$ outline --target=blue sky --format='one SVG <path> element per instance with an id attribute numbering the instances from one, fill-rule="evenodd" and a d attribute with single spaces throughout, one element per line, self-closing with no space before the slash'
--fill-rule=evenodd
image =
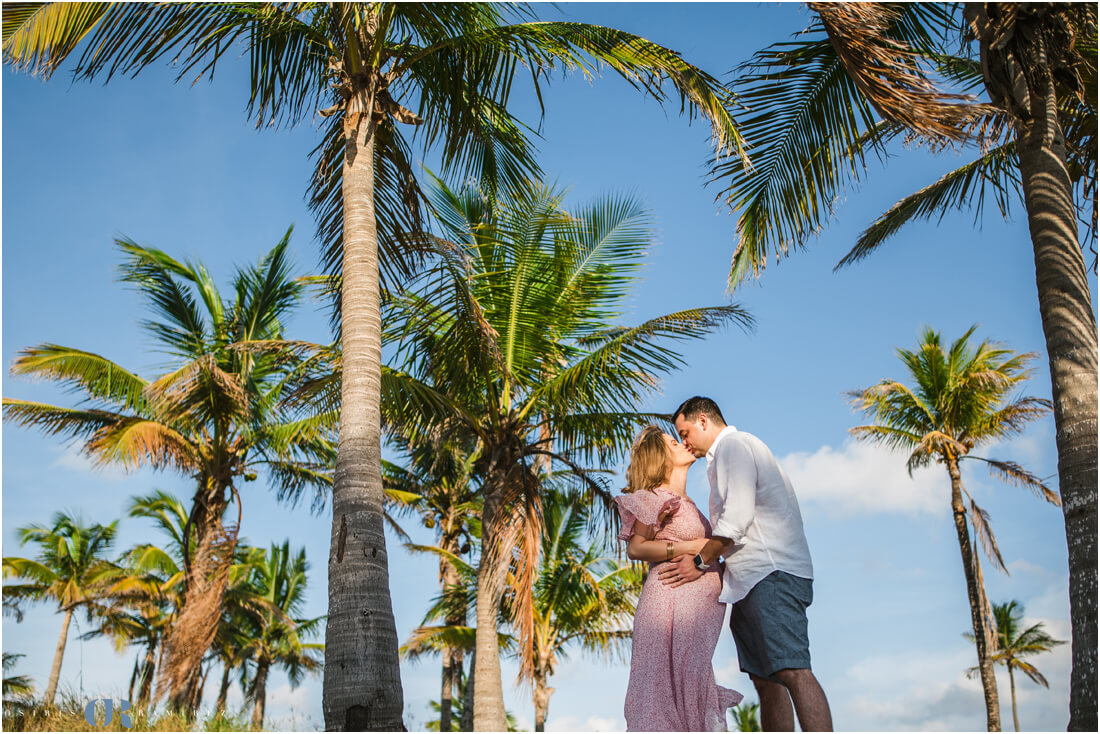
<path id="1" fill-rule="evenodd" d="M 964 582 L 950 514 L 946 472 L 937 467 L 906 476 L 903 456 L 852 443 L 846 431 L 860 422 L 843 393 L 904 374 L 894 349 L 913 346 L 922 326 L 931 325 L 951 340 L 977 322 L 979 335 L 1040 355 L 1025 393 L 1050 397 L 1025 214 L 1018 204 L 1007 223 L 990 210 L 978 229 L 967 212 L 911 226 L 862 264 L 832 273 L 863 227 L 896 200 L 967 160 L 966 154 L 895 147 L 885 168 L 871 161 L 866 184 L 837 200 L 834 221 L 792 258 L 768 266 L 762 278 L 731 295 L 725 289 L 736 219 L 713 201 L 718 189 L 702 185 L 708 155 L 706 126 L 680 118 L 676 104 L 663 109 L 612 76 L 591 80 L 556 77 L 546 90 L 540 159 L 549 179 L 571 186 L 573 203 L 606 191 L 632 191 L 651 207 L 658 234 L 624 324 L 682 308 L 738 301 L 756 317 L 752 334 L 734 328 L 682 348 L 687 365 L 640 409 L 668 410 L 693 393 L 716 398 L 730 422 L 765 439 L 787 470 L 799 495 L 817 577 L 809 624 L 814 668 L 830 697 L 837 728 L 853 730 L 975 730 L 985 728 L 980 684 L 964 676 L 975 654 L 961 634 L 970 626 Z M 317 127 L 257 131 L 245 118 L 247 61 L 227 59 L 214 82 L 172 85 L 165 69 L 103 85 L 71 84 L 62 72 L 49 84 L 3 71 L 3 360 L 6 369 L 19 349 L 47 341 L 97 351 L 148 376 L 164 363 L 137 323 L 145 316 L 137 295 L 116 281 L 113 238 L 124 235 L 179 256 L 202 260 L 223 284 L 235 266 L 254 262 L 293 224 L 292 251 L 301 273 L 317 269 L 318 253 L 303 196 Z M 21 555 L 13 529 L 70 508 L 99 523 L 122 517 L 127 498 L 159 488 L 188 496 L 188 481 L 169 474 L 92 470 L 73 446 L 5 424 L 3 428 L 3 554 Z M 809 13 L 797 4 L 571 4 L 537 6 L 541 18 L 563 17 L 625 28 L 674 49 L 720 78 L 752 53 L 807 26 Z M 1016 599 L 1057 638 L 1069 640 L 1065 534 L 1059 510 L 973 470 L 963 480 L 990 514 L 1011 575 L 985 570 L 991 600 Z M 555 674 L 547 730 L 621 730 L 628 665 L 573 655 Z M 284 540 L 305 548 L 313 566 L 307 615 L 324 614 L 330 517 L 280 505 L 261 481 L 244 486 L 243 537 L 256 546 Z M 124 695 L 133 659 L 102 641 L 78 642 L 72 630 L 61 687 L 96 695 Z M 1068 716 L 1069 645 L 1035 660 L 1051 682 L 1050 692 L 1018 680 L 1021 725 L 1028 730 L 1064 730 Z M 409 555 L 390 537 L 395 617 L 402 640 L 418 624 L 438 583 L 433 559 Z M 20 623 L 3 618 L 3 650 L 26 654 L 18 666 L 44 689 L 62 617 L 42 606 Z M 286 729 L 323 728 L 320 677 L 292 691 L 281 672 L 269 684 L 268 727 Z M 984 455 L 1015 460 L 1056 482 L 1053 421 L 1048 418 Z M 430 717 L 427 701 L 438 697 L 439 665 L 426 660 L 402 666 L 407 726 L 415 731 Z M 68 404 L 73 399 L 51 385 L 13 378 L 4 371 L 3 396 Z M 719 681 L 754 696 L 725 632 L 713 659 Z M 310 301 L 288 325 L 293 338 L 327 340 L 326 314 Z M 525 726 L 534 720 L 529 690 L 508 686 L 506 705 Z M 150 539 L 150 527 L 124 518 L 118 547 Z M 689 494 L 704 507 L 708 489 L 702 466 L 689 476 Z M 533 96 L 521 89 L 514 110 L 534 124 L 539 116 Z M 1002 718 L 1010 721 L 1007 676 L 1001 675 Z M 207 700 L 215 697 L 217 670 L 210 677 Z M 505 681 L 514 679 L 515 666 L 505 661 Z"/>

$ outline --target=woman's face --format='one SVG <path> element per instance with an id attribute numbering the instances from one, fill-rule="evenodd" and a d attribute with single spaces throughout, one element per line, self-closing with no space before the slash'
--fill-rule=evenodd
<path id="1" fill-rule="evenodd" d="M 690 451 L 677 439 L 669 434 L 665 433 L 664 437 L 670 453 L 673 467 L 689 466 L 696 460 L 696 456 Z"/>

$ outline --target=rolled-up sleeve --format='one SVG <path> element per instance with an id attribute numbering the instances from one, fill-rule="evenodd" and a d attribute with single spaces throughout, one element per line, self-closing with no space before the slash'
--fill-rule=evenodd
<path id="1" fill-rule="evenodd" d="M 713 490 L 717 506 L 722 509 L 712 517 L 712 535 L 731 539 L 736 544 L 723 555 L 728 556 L 743 545 L 743 539 L 755 517 L 757 470 L 755 459 L 749 446 L 733 437 L 729 437 L 718 444 L 714 457 L 716 480 Z"/>

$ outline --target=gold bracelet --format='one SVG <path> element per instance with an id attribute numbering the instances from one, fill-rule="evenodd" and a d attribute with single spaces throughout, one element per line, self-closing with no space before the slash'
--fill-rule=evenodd
<path id="1" fill-rule="evenodd" d="M 666 560 L 671 560 L 673 557 L 673 541 L 666 541 Z"/>

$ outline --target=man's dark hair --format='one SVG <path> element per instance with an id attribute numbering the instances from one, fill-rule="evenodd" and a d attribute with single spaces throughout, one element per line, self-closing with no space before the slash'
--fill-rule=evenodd
<path id="1" fill-rule="evenodd" d="M 682 415 L 688 422 L 695 422 L 700 414 L 705 414 L 712 420 L 716 420 L 723 424 L 727 424 L 717 404 L 710 398 L 699 396 L 693 396 L 682 403 L 673 415 L 673 420 Z"/>

